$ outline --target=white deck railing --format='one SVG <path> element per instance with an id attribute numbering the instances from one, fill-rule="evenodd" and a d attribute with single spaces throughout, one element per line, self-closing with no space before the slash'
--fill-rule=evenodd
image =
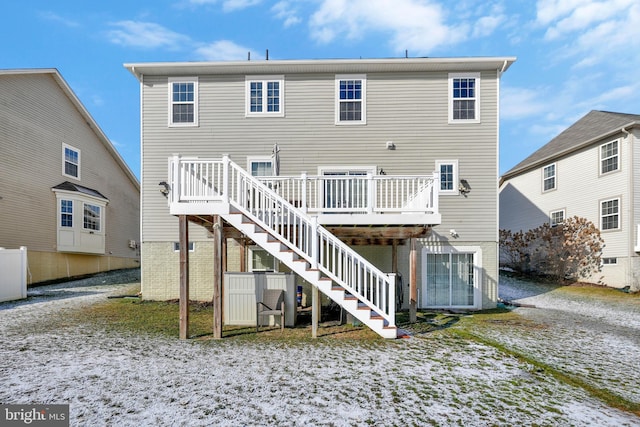
<path id="1" fill-rule="evenodd" d="M 367 175 L 345 176 L 339 175 L 311 176 L 304 173 L 299 176 L 280 176 L 256 177 L 285 200 L 302 211 L 309 214 L 330 213 L 346 213 L 351 214 L 438 213 L 438 190 L 439 178 L 437 172 L 429 176 L 407 176 Z M 194 202 L 212 200 L 220 196 L 217 190 L 222 186 L 223 168 L 222 160 L 200 159 L 191 159 L 177 157 L 170 159 L 171 188 L 175 190 L 171 192 L 172 202 Z"/>
<path id="2" fill-rule="evenodd" d="M 274 191 L 266 184 L 252 176 L 225 156 L 219 160 L 190 159 L 174 156 L 170 161 L 170 203 L 213 201 L 224 202 L 249 218 L 303 258 L 310 263 L 311 267 L 317 269 L 385 319 L 388 326 L 395 326 L 395 276 L 381 271 L 316 222 L 316 217 L 311 217 Z M 370 200 L 375 199 L 368 189 Z M 355 194 L 360 195 L 357 189 Z"/>

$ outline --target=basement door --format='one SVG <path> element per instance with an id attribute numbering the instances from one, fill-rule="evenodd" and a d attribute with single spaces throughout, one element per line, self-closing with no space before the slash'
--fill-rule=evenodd
<path id="1" fill-rule="evenodd" d="M 422 306 L 430 308 L 479 308 L 481 271 L 480 265 L 481 255 L 479 248 L 474 250 L 470 248 L 450 249 L 446 251 L 434 252 L 425 250 L 423 254 L 423 281 Z"/>

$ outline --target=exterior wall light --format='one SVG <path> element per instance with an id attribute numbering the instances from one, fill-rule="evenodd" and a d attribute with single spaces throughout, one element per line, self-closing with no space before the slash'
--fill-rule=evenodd
<path id="1" fill-rule="evenodd" d="M 160 188 L 160 192 L 167 198 L 170 191 L 170 187 L 169 184 L 165 181 L 161 181 L 158 185 L 162 186 L 162 188 Z"/>
<path id="2" fill-rule="evenodd" d="M 467 180 L 463 179 L 461 179 L 458 191 L 466 197 L 467 195 L 471 190 L 470 184 L 469 184 Z"/>

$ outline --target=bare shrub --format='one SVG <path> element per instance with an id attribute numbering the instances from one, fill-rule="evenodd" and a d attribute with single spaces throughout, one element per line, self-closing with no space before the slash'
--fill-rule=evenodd
<path id="1" fill-rule="evenodd" d="M 554 227 L 547 223 L 526 232 L 521 231 L 514 233 L 508 230 L 500 230 L 500 248 L 502 265 L 521 273 L 546 276 L 556 279 L 582 279 L 601 269 L 601 255 L 604 242 L 597 227 L 590 220 L 575 216 Z"/>

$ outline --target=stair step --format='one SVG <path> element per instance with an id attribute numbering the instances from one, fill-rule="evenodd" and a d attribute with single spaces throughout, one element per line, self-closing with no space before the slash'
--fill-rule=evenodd
<path id="1" fill-rule="evenodd" d="M 333 280 L 317 267 L 312 268 L 312 263 L 307 260 L 304 255 L 300 253 L 296 247 L 290 247 L 284 240 L 280 240 L 277 236 L 278 230 L 273 230 L 268 226 L 262 226 L 259 218 L 254 220 L 251 213 L 246 213 L 233 206 L 229 206 L 226 214 L 221 214 L 224 218 L 247 236 L 274 255 L 282 262 L 287 265 L 296 273 L 319 289 L 383 337 L 388 338 L 398 338 L 398 329 L 394 326 L 389 326 L 389 322 L 376 310 L 362 302 L 364 297 L 359 297 L 350 292 L 350 288 L 346 288 Z"/>

